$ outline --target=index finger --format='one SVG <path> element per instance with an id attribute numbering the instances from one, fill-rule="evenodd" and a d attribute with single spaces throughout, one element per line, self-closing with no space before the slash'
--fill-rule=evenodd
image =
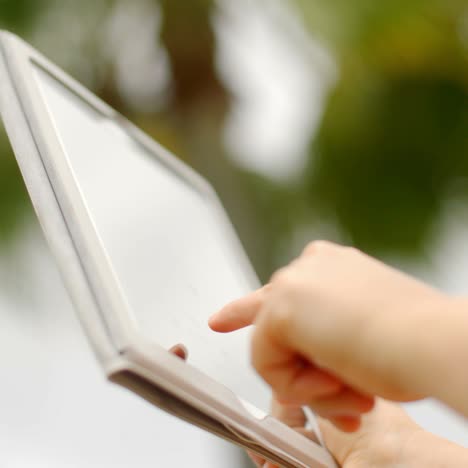
<path id="1" fill-rule="evenodd" d="M 209 325 L 212 330 L 223 333 L 231 332 L 253 324 L 257 315 L 263 304 L 266 292 L 268 291 L 269 285 L 267 285 L 242 298 L 234 301 L 230 303 L 214 314 L 209 319 Z"/>

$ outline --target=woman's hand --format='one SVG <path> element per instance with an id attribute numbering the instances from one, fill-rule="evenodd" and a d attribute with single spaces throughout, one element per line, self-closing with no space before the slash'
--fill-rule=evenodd
<path id="1" fill-rule="evenodd" d="M 401 468 L 418 468 L 422 466 L 468 466 L 468 450 L 464 449 L 424 431 L 411 420 L 399 406 L 378 399 L 375 410 L 371 413 L 363 417 L 363 423 L 360 431 L 350 434 L 346 434 L 340 431 L 327 421 L 319 418 L 319 424 L 325 444 L 342 468 L 366 468 L 370 466 L 377 468 L 388 468 L 397 466 Z M 302 407 L 283 404 L 273 399 L 272 408 L 272 415 L 287 425 L 313 440 L 316 441 L 315 434 L 306 428 L 306 418 Z M 177 344 L 168 351 L 184 360 L 189 356 L 185 345 Z M 266 463 L 264 459 L 254 454 L 249 454 L 258 467 L 273 468 L 274 465 Z"/>
<path id="2" fill-rule="evenodd" d="M 410 419 L 400 405 L 377 399 L 374 411 L 364 416 L 362 422 L 362 426 L 358 432 L 347 434 L 337 429 L 325 419 L 318 419 L 325 445 L 342 468 L 389 468 L 452 467 L 468 466 L 468 450 L 464 449 L 425 431 Z M 272 407 L 272 414 L 286 424 L 306 435 L 305 427 L 306 421 L 303 410 L 299 407 L 285 406 L 274 400 Z M 264 459 L 254 454 L 249 454 L 257 467 L 274 468 L 275 464 L 265 463 Z M 309 437 L 314 437 L 310 432 Z"/>
<path id="3" fill-rule="evenodd" d="M 347 434 L 337 429 L 325 419 L 319 419 L 319 424 L 325 444 L 340 466 L 344 468 L 366 468 L 370 467 L 381 468 L 407 467 L 411 466 L 406 458 L 405 447 L 418 432 L 423 430 L 414 423 L 399 406 L 379 399 L 376 404 L 375 411 L 364 417 L 362 426 L 358 432 Z M 272 414 L 281 421 L 313 439 L 313 433 L 308 434 L 304 428 L 306 424 L 306 418 L 301 407 L 285 406 L 273 400 L 272 409 Z M 268 463 L 260 456 L 250 453 L 249 455 L 257 467 L 273 468 L 277 465 Z"/>
<path id="4" fill-rule="evenodd" d="M 270 284 L 246 297 L 230 304 L 212 317 L 209 323 L 212 329 L 219 332 L 229 332 L 255 323 L 252 345 L 252 361 L 255 368 L 271 387 L 277 399 L 283 403 L 309 406 L 317 413 L 329 419 L 342 430 L 353 431 L 358 429 L 361 414 L 372 409 L 374 395 L 397 401 L 414 400 L 430 394 L 437 396 L 436 389 L 441 386 L 450 386 L 457 376 L 450 373 L 450 359 L 445 352 L 448 346 L 456 346 L 444 324 L 445 312 L 452 310 L 452 318 L 461 316 L 453 307 L 454 300 L 424 284 L 377 261 L 354 249 L 323 242 L 314 242 L 306 249 L 300 258 L 274 275 Z"/>

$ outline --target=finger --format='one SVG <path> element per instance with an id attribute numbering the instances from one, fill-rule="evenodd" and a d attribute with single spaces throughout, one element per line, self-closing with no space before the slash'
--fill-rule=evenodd
<path id="1" fill-rule="evenodd" d="M 256 454 L 252 452 L 248 451 L 247 453 L 249 457 L 258 468 L 262 468 L 263 467 L 265 463 L 265 459 Z"/>
<path id="2" fill-rule="evenodd" d="M 295 428 L 303 428 L 307 421 L 304 411 L 300 405 L 286 405 L 282 404 L 275 398 L 273 398 L 271 406 L 271 413 L 274 417 L 290 427 Z"/>
<path id="3" fill-rule="evenodd" d="M 271 409 L 271 414 L 280 421 L 314 442 L 320 444 L 317 434 L 312 430 L 305 427 L 308 421 L 307 417 L 302 407 L 303 406 L 289 405 L 283 405 L 275 398 L 273 398 Z"/>
<path id="4" fill-rule="evenodd" d="M 175 345 L 169 349 L 169 352 L 182 359 L 182 360 L 186 360 L 188 357 L 188 352 L 187 348 L 183 345 L 182 344 L 179 344 Z"/>
<path id="5" fill-rule="evenodd" d="M 240 329 L 250 325 L 254 322 L 257 315 L 262 306 L 265 294 L 268 289 L 268 285 L 242 298 L 232 302 L 210 317 L 208 322 L 211 329 L 218 332 L 225 333 Z"/>
<path id="6" fill-rule="evenodd" d="M 343 383 L 338 379 L 325 371 L 316 367 L 276 341 L 269 338 L 268 333 L 264 331 L 261 323 L 259 323 L 254 333 L 251 344 L 252 364 L 260 375 L 271 387 L 279 402 L 285 404 L 306 405 L 316 398 L 337 394 L 343 387 Z"/>
<path id="7" fill-rule="evenodd" d="M 357 392 L 349 388 L 344 388 L 340 393 L 329 397 L 318 398 L 309 403 L 310 408 L 315 412 L 324 417 L 343 416 L 358 416 L 364 413 L 370 412 L 373 409 L 375 402 L 374 398 Z"/>
<path id="8" fill-rule="evenodd" d="M 336 426 L 339 429 L 344 432 L 355 432 L 360 429 L 361 423 L 361 418 L 358 416 L 338 416 L 329 418 L 330 422 Z"/>
<path id="9" fill-rule="evenodd" d="M 264 378 L 272 387 L 277 393 L 277 397 L 279 402 L 286 405 L 304 405 L 311 401 L 324 397 L 335 395 L 341 391 L 343 384 L 340 380 L 324 371 L 319 369 L 312 365 L 299 369 L 287 365 L 282 368 L 270 369 Z"/>

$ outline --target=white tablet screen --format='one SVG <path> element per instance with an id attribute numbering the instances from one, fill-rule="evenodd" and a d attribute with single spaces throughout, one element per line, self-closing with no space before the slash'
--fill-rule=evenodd
<path id="1" fill-rule="evenodd" d="M 146 149 L 130 137 L 120 125 L 104 116 L 43 70 L 36 68 L 35 75 L 67 159 L 86 204 L 88 211 L 118 279 L 139 329 L 159 344 L 167 348 L 179 342 L 184 343 L 189 349 L 191 363 L 259 406 L 265 407 L 267 391 L 248 363 L 248 330 L 228 335 L 218 335 L 208 329 L 207 322 L 209 315 L 231 300 L 248 292 L 252 286 L 248 282 L 232 244 L 225 236 L 218 214 L 198 191 L 152 156 Z"/>

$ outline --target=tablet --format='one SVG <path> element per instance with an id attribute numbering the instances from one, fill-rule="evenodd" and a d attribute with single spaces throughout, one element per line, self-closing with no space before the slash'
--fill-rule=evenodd
<path id="1" fill-rule="evenodd" d="M 246 376 L 224 371 L 221 378 L 213 378 L 231 365 L 237 351 L 248 344 L 248 329 L 225 337 L 209 331 L 207 323 L 208 316 L 229 301 L 258 287 L 256 276 L 215 193 L 207 182 L 119 114 L 17 37 L 7 32 L 0 32 L 0 112 L 36 212 L 89 341 L 108 379 L 127 388 L 162 409 L 285 467 L 335 467 L 335 462 L 326 449 L 292 430 L 258 408 L 268 389 L 246 364 Z M 183 343 L 191 351 L 188 364 L 166 350 L 177 343 Z M 245 378 L 249 380 L 249 394 L 243 394 Z M 108 215 L 109 209 L 119 213 L 118 221 Z"/>

